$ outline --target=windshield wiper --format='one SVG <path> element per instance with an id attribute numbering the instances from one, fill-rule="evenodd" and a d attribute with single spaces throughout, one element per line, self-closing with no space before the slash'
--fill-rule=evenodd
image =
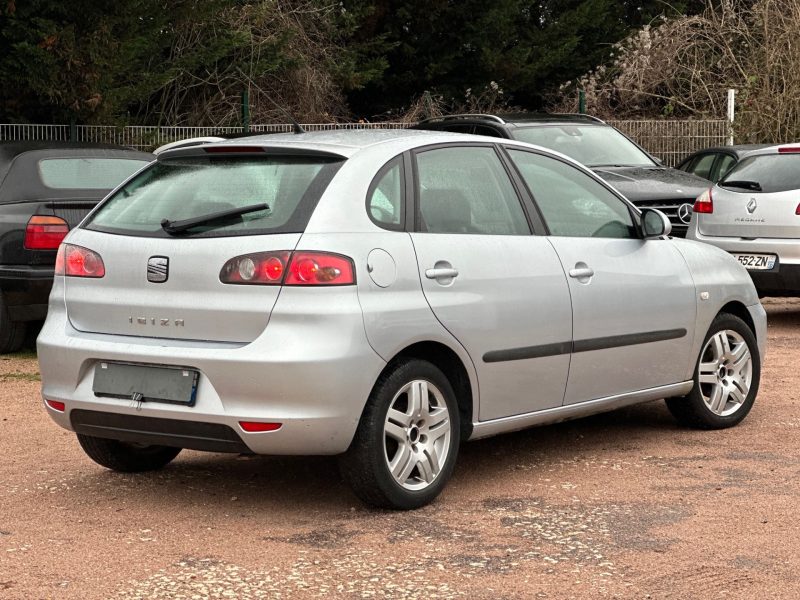
<path id="1" fill-rule="evenodd" d="M 183 220 L 171 221 L 167 219 L 163 219 L 160 224 L 163 230 L 169 234 L 175 234 L 180 233 L 197 226 L 207 224 L 214 221 L 221 220 L 263 210 L 270 210 L 270 206 L 264 203 L 237 208 L 230 209 Z"/>
<path id="2" fill-rule="evenodd" d="M 746 189 L 752 191 L 759 192 L 763 190 L 759 182 L 755 181 L 745 180 L 733 180 L 731 181 L 725 181 L 718 184 L 722 187 L 729 187 Z"/>

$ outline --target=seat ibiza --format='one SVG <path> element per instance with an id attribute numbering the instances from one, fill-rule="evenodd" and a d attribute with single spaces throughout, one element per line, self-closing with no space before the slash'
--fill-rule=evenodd
<path id="1" fill-rule="evenodd" d="M 342 475 L 367 504 L 404 509 L 422 506 L 436 497 L 454 470 L 460 442 L 663 398 L 680 423 L 709 429 L 733 426 L 747 415 L 757 394 L 766 318 L 748 273 L 727 253 L 709 245 L 669 238 L 670 222 L 656 210 L 640 211 L 601 180 L 568 157 L 520 142 L 438 132 L 408 131 L 338 132 L 255 137 L 167 151 L 119 187 L 68 236 L 60 249 L 48 317 L 38 341 L 44 403 L 55 423 L 74 432 L 89 458 L 110 469 L 132 472 L 162 468 L 184 448 L 217 452 L 340 455 Z"/>

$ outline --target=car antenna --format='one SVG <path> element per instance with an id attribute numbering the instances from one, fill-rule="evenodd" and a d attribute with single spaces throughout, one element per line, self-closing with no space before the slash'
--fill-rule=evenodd
<path id="1" fill-rule="evenodd" d="M 265 94 L 268 100 L 280 111 L 288 118 L 291 123 L 293 127 L 293 133 L 298 134 L 306 133 L 306 131 L 294 118 L 286 109 L 281 106 L 271 98 L 271 96 Z"/>

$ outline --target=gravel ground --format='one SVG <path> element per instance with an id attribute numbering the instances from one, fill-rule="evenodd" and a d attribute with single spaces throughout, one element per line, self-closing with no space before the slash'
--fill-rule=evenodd
<path id="1" fill-rule="evenodd" d="M 717 433 L 678 429 L 661 401 L 586 419 L 464 444 L 454 478 L 436 504 L 408 514 L 370 510 L 361 505 L 340 480 L 334 459 L 247 457 L 186 451 L 162 472 L 132 476 L 105 471 L 83 455 L 73 435 L 53 425 L 41 406 L 36 357 L 23 355 L 0 357 L 0 599 L 42 598 L 107 599 L 406 598 L 800 598 L 800 526 L 796 517 L 800 492 L 800 412 L 798 359 L 800 336 L 800 300 L 767 300 L 769 338 L 760 394 L 751 415 L 739 427 Z"/>

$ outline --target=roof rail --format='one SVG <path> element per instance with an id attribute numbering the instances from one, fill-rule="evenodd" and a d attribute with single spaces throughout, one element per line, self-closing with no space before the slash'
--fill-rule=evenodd
<path id="1" fill-rule="evenodd" d="M 457 114 L 447 115 L 425 119 L 419 122 L 420 124 L 425 123 L 436 122 L 468 118 L 477 118 L 491 120 L 501 124 L 507 123 L 501 117 L 492 114 L 472 113 L 463 113 L 461 114 Z"/>
<path id="2" fill-rule="evenodd" d="M 596 122 L 603 123 L 605 124 L 605 121 L 595 116 L 583 113 L 551 113 L 552 116 L 568 116 L 573 117 L 582 118 Z"/>

